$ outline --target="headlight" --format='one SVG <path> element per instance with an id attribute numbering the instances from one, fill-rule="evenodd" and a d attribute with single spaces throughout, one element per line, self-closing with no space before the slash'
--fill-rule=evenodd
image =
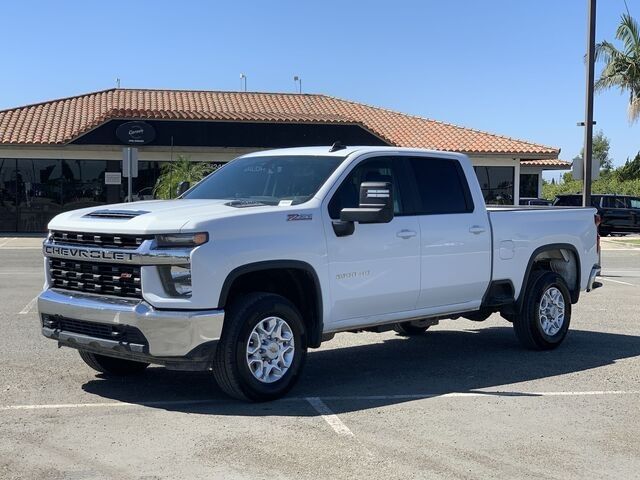
<path id="1" fill-rule="evenodd" d="M 156 236 L 156 240 L 157 248 L 192 248 L 203 244 L 208 241 L 208 234 L 205 232 L 198 232 L 200 233 L 174 234 L 164 234 Z"/>
<path id="2" fill-rule="evenodd" d="M 189 265 L 167 265 L 163 266 L 159 266 L 160 273 L 165 289 L 169 295 L 176 297 L 191 297 L 192 291 L 191 270 Z"/>

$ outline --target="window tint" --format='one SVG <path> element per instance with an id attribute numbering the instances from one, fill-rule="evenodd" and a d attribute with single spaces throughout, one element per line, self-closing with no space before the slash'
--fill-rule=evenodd
<path id="1" fill-rule="evenodd" d="M 328 205 L 329 214 L 332 219 L 339 219 L 340 215 L 340 211 L 344 208 L 357 208 L 359 205 L 359 198 L 360 184 L 363 182 L 391 182 L 393 191 L 394 201 L 394 215 L 402 215 L 404 211 L 399 182 L 400 175 L 399 172 L 401 167 L 399 158 L 394 160 L 390 157 L 377 157 L 371 159 L 365 160 L 353 169 L 334 194 Z"/>
<path id="2" fill-rule="evenodd" d="M 610 196 L 608 197 L 604 197 L 604 205 L 602 205 L 606 208 L 628 208 L 628 205 L 626 201 L 626 198 L 622 197 L 616 197 Z"/>
<path id="3" fill-rule="evenodd" d="M 465 213 L 473 211 L 473 204 L 464 174 L 458 162 L 454 160 L 431 158 L 422 158 L 417 157 L 409 159 L 419 194 L 419 201 L 416 214 L 446 214 Z"/>

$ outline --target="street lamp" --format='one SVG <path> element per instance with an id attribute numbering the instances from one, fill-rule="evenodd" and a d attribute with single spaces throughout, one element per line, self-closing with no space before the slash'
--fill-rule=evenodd
<path id="1" fill-rule="evenodd" d="M 591 206 L 592 160 L 593 126 L 594 79 L 595 61 L 595 40 L 596 18 L 596 0 L 588 0 L 588 20 L 587 53 L 586 58 L 587 68 L 586 83 L 585 116 L 584 159 L 583 172 L 583 206 Z"/>
<path id="2" fill-rule="evenodd" d="M 247 90 L 247 78 L 245 74 L 244 73 L 240 73 L 240 89 L 244 91 L 245 93 Z"/>
<path id="3" fill-rule="evenodd" d="M 296 75 L 296 76 L 293 77 L 294 82 L 298 84 L 298 93 L 301 93 L 302 91 L 302 78 Z"/>

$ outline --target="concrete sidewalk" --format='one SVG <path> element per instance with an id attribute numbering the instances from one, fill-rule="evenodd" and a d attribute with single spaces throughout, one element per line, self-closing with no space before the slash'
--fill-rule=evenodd
<path id="1" fill-rule="evenodd" d="M 39 237 L 0 237 L 0 249 L 42 249 L 42 243 L 44 239 L 44 235 Z"/>

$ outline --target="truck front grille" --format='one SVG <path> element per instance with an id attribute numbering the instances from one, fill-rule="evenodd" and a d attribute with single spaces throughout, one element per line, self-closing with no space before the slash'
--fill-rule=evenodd
<path id="1" fill-rule="evenodd" d="M 54 315 L 42 314 L 42 326 L 53 329 L 71 333 L 75 333 L 97 338 L 144 345 L 148 345 L 148 341 L 140 330 L 134 327 L 126 325 L 110 324 L 105 324 L 80 320 Z"/>
<path id="2" fill-rule="evenodd" d="M 51 286 L 55 288 L 123 297 L 141 298 L 141 271 L 139 266 L 132 265 L 99 263 L 49 258 L 49 265 Z"/>
<path id="3" fill-rule="evenodd" d="M 93 233 L 88 233 L 61 231 L 51 231 L 50 241 L 55 244 L 78 245 L 93 247 L 112 248 L 136 249 L 142 244 L 144 240 L 153 238 L 152 236 L 146 235 L 115 234 Z"/>

